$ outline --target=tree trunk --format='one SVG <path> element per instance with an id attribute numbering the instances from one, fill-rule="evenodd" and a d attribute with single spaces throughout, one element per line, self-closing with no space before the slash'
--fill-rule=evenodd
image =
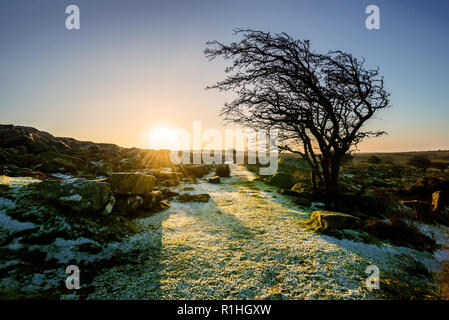
<path id="1" fill-rule="evenodd" d="M 312 194 L 314 200 L 318 200 L 320 196 L 319 174 L 319 173 L 316 166 L 311 170 Z"/>
<path id="2" fill-rule="evenodd" d="M 336 173 L 332 172 L 330 175 L 327 188 L 326 191 L 326 199 L 328 199 L 329 205 L 330 208 L 334 209 L 337 207 L 340 198 L 339 185 L 338 173 Z"/>
<path id="3" fill-rule="evenodd" d="M 323 169 L 324 187 L 324 200 L 326 208 L 332 209 L 336 209 L 338 205 L 340 198 L 339 182 L 340 160 L 334 158 L 333 161 L 325 161 L 322 163 L 328 167 Z"/>

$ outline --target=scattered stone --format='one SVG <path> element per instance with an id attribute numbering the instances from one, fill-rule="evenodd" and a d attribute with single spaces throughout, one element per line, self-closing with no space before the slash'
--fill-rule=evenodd
<path id="1" fill-rule="evenodd" d="M 145 167 L 144 163 L 137 157 L 133 157 L 131 158 L 125 158 L 120 160 L 119 167 L 120 171 L 125 171 L 135 169 L 140 169 Z"/>
<path id="2" fill-rule="evenodd" d="M 431 204 L 427 202 L 418 200 L 407 200 L 405 201 L 401 201 L 401 203 L 405 206 L 414 210 L 415 210 L 418 215 L 424 215 L 430 212 L 431 208 Z"/>
<path id="3" fill-rule="evenodd" d="M 134 195 L 130 196 L 116 196 L 116 200 L 114 208 L 114 211 L 119 213 L 123 215 L 125 215 L 128 213 L 136 210 L 143 205 L 144 201 L 142 197 L 137 195 Z"/>
<path id="4" fill-rule="evenodd" d="M 185 194 L 180 194 L 177 199 L 178 199 L 179 202 L 187 203 L 185 202 L 201 202 L 206 203 L 209 201 L 210 197 L 210 195 L 206 194 L 197 194 L 191 195 L 193 194 L 183 193 Z"/>
<path id="5" fill-rule="evenodd" d="M 437 191 L 432 194 L 432 212 L 442 212 L 449 204 L 449 195 L 445 192 L 441 191 Z"/>
<path id="6" fill-rule="evenodd" d="M 157 176 L 158 181 L 167 180 L 173 180 L 178 181 L 181 179 L 182 175 L 182 173 L 178 172 L 164 171 L 160 171 Z"/>
<path id="7" fill-rule="evenodd" d="M 312 200 L 311 196 L 310 198 L 303 196 L 298 196 L 292 201 L 296 204 L 303 207 L 310 207 L 312 204 Z"/>
<path id="8" fill-rule="evenodd" d="M 87 172 L 89 169 L 89 163 L 81 159 L 72 156 L 61 154 L 54 152 L 43 152 L 38 155 L 38 159 L 40 160 L 41 164 L 37 166 L 39 170 L 46 173 L 69 172 Z"/>
<path id="9" fill-rule="evenodd" d="M 163 180 L 159 182 L 159 186 L 160 185 L 164 187 L 175 187 L 179 185 L 180 184 L 180 180 L 176 179 L 169 179 L 167 180 Z"/>
<path id="10" fill-rule="evenodd" d="M 165 200 L 163 200 L 159 202 L 159 205 L 162 210 L 170 208 L 170 204 Z"/>
<path id="11" fill-rule="evenodd" d="M 280 194 L 290 196 L 297 197 L 301 196 L 301 193 L 293 190 L 289 190 L 281 189 L 279 191 Z"/>
<path id="12" fill-rule="evenodd" d="M 77 212 L 97 212 L 104 208 L 107 204 L 111 204 L 113 197 L 111 194 L 111 188 L 108 183 L 94 180 L 88 180 L 81 178 L 72 178 L 74 179 L 60 180 L 48 180 L 33 184 L 27 187 L 27 190 L 32 198 L 49 201 L 53 202 Z"/>
<path id="13" fill-rule="evenodd" d="M 207 174 L 210 170 L 210 166 L 206 165 L 197 165 L 191 164 L 193 165 L 185 165 L 182 167 L 182 171 L 184 171 L 187 175 L 191 175 L 197 178 L 200 178 Z"/>
<path id="14" fill-rule="evenodd" d="M 316 211 L 312 213 L 311 219 L 306 222 L 310 224 L 315 231 L 324 233 L 337 230 L 348 229 L 353 229 L 360 230 L 364 227 L 361 219 L 351 215 L 343 213 L 327 211 Z"/>
<path id="15" fill-rule="evenodd" d="M 221 182 L 220 179 L 220 177 L 218 176 L 214 176 L 210 178 L 209 177 L 208 182 L 212 183 L 216 183 L 216 184 Z"/>
<path id="16" fill-rule="evenodd" d="M 154 176 L 136 173 L 113 173 L 108 180 L 111 186 L 114 193 L 120 195 L 134 194 L 135 195 L 142 195 L 152 191 L 155 184 L 157 180 Z"/>
<path id="17" fill-rule="evenodd" d="M 312 191 L 312 190 L 309 184 L 301 183 L 303 182 L 297 182 L 299 183 L 295 183 L 291 189 L 293 191 L 300 193 L 305 193 L 303 192 L 311 193 Z"/>
<path id="18" fill-rule="evenodd" d="M 107 203 L 103 209 L 101 213 L 104 215 L 108 215 L 111 214 L 112 211 L 115 204 L 115 197 L 113 193 L 111 192 L 109 196 L 108 202 Z"/>
<path id="19" fill-rule="evenodd" d="M 290 189 L 295 185 L 296 181 L 291 175 L 285 172 L 277 172 L 276 174 L 271 177 L 269 183 L 273 185 L 277 186 L 283 189 Z"/>
<path id="20" fill-rule="evenodd" d="M 229 164 L 220 164 L 216 166 L 215 175 L 221 177 L 230 177 L 230 168 Z"/>
<path id="21" fill-rule="evenodd" d="M 161 201 L 163 200 L 163 193 L 160 191 L 153 191 L 148 193 L 147 193 L 142 196 L 143 198 L 143 203 L 141 207 L 144 209 L 150 209 L 152 208 Z"/>
<path id="22" fill-rule="evenodd" d="M 163 198 L 170 198 L 175 197 L 179 195 L 179 193 L 171 190 L 169 189 L 161 189 L 162 194 Z"/>

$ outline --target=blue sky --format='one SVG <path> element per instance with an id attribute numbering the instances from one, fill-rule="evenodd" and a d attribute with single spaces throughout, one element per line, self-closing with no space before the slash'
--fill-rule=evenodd
<path id="1" fill-rule="evenodd" d="M 57 135 L 130 146 L 148 147 L 148 131 L 159 124 L 190 129 L 194 120 L 202 120 L 205 127 L 222 129 L 222 121 L 218 116 L 220 108 L 232 96 L 203 89 L 224 77 L 223 62 L 208 62 L 202 52 L 208 40 L 230 41 L 235 39 L 231 32 L 234 27 L 247 27 L 274 32 L 286 32 L 297 38 L 310 39 L 313 47 L 320 51 L 340 49 L 365 57 L 369 66 L 379 66 L 392 97 L 393 108 L 383 111 L 368 125 L 386 130 L 390 135 L 381 138 L 368 140 L 359 146 L 360 151 L 391 151 L 449 149 L 449 79 L 449 1 L 330 1 L 163 1 L 39 0 L 0 1 L 0 122 L 34 126 Z M 81 30 L 68 31 L 65 27 L 65 7 L 70 4 L 78 4 L 81 14 Z M 381 30 L 366 30 L 365 25 L 365 7 L 373 3 L 380 8 Z"/>

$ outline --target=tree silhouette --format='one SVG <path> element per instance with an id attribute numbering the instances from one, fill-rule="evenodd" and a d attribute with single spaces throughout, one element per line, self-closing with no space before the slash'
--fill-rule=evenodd
<path id="1" fill-rule="evenodd" d="M 338 51 L 330 51 L 324 54 L 313 51 L 308 40 L 296 40 L 285 33 L 276 34 L 248 29 L 235 29 L 234 33 L 242 36 L 241 40 L 227 44 L 216 41 L 208 42 L 204 54 L 211 60 L 220 56 L 232 63 L 225 69 L 228 77 L 207 88 L 234 92 L 238 95 L 234 100 L 224 105 L 221 113 L 225 121 L 257 129 L 280 129 L 279 140 L 280 149 L 298 153 L 307 161 L 312 169 L 311 179 L 315 198 L 323 199 L 328 207 L 333 207 L 338 204 L 339 194 L 339 175 L 342 162 L 346 154 L 364 138 L 383 135 L 384 131 L 361 131 L 362 127 L 378 110 L 389 107 L 389 94 L 384 89 L 383 77 L 379 76 L 379 69 L 365 69 L 364 64 L 365 60 L 355 58 L 349 53 Z"/>

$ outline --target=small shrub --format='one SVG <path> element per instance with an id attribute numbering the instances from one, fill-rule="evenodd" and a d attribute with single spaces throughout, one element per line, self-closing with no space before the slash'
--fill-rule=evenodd
<path id="1" fill-rule="evenodd" d="M 405 278 L 404 280 L 390 277 L 382 277 L 380 280 L 380 285 L 381 291 L 380 296 L 382 299 L 393 300 L 424 300 L 435 299 L 431 289 L 430 284 L 411 285 Z"/>
<path id="2" fill-rule="evenodd" d="M 285 189 L 290 189 L 294 186 L 296 182 L 295 178 L 288 173 L 286 172 L 282 172 L 278 171 L 277 173 L 273 175 L 270 179 L 270 184 L 277 186 L 280 188 Z"/>
<path id="3" fill-rule="evenodd" d="M 401 178 L 406 175 L 407 175 L 407 172 L 406 167 L 400 164 L 395 162 L 391 162 L 391 169 L 389 172 L 391 176 L 392 177 Z"/>
<path id="4" fill-rule="evenodd" d="M 438 169 L 442 171 L 443 171 L 448 168 L 448 164 L 447 163 L 437 162 L 432 162 L 431 165 L 432 168 Z"/>
<path id="5" fill-rule="evenodd" d="M 416 256 L 405 254 L 401 254 L 397 256 L 397 260 L 401 262 L 401 270 L 383 277 L 380 278 L 381 297 L 386 299 L 403 300 L 413 300 L 436 299 L 435 288 L 435 276 L 431 269 L 431 264 L 430 260 Z M 418 280 L 412 285 L 410 285 L 410 276 Z"/>
<path id="6" fill-rule="evenodd" d="M 382 159 L 377 156 L 373 155 L 370 158 L 369 156 L 368 162 L 375 165 L 379 165 L 382 161 Z"/>
<path id="7" fill-rule="evenodd" d="M 396 193 L 384 190 L 377 189 L 373 191 L 373 194 L 382 209 L 383 214 L 388 217 L 398 213 L 398 209 L 399 209 L 398 205 L 400 201 L 399 197 Z"/>
<path id="8" fill-rule="evenodd" d="M 431 161 L 425 157 L 421 156 L 415 156 L 411 158 L 407 161 L 407 163 L 408 165 L 421 169 L 425 172 L 431 165 Z"/>
<path id="9" fill-rule="evenodd" d="M 438 276 L 438 284 L 437 289 L 435 293 L 435 297 L 436 299 L 449 300 L 449 261 L 445 261 L 443 265 L 441 271 Z"/>
<path id="10" fill-rule="evenodd" d="M 429 260 L 428 259 L 424 259 L 418 256 L 411 256 L 403 253 L 399 255 L 398 259 L 403 261 L 402 262 L 402 263 L 404 270 L 411 274 L 416 275 L 422 275 L 429 278 L 432 277 L 431 265 Z"/>
<path id="11" fill-rule="evenodd" d="M 380 220 L 371 220 L 366 223 L 367 232 L 376 238 L 389 241 L 396 246 L 403 246 L 420 250 L 425 250 L 433 252 L 437 246 L 434 240 L 423 234 L 418 230 L 416 226 L 411 220 L 406 221 L 394 216 L 387 222 Z"/>

